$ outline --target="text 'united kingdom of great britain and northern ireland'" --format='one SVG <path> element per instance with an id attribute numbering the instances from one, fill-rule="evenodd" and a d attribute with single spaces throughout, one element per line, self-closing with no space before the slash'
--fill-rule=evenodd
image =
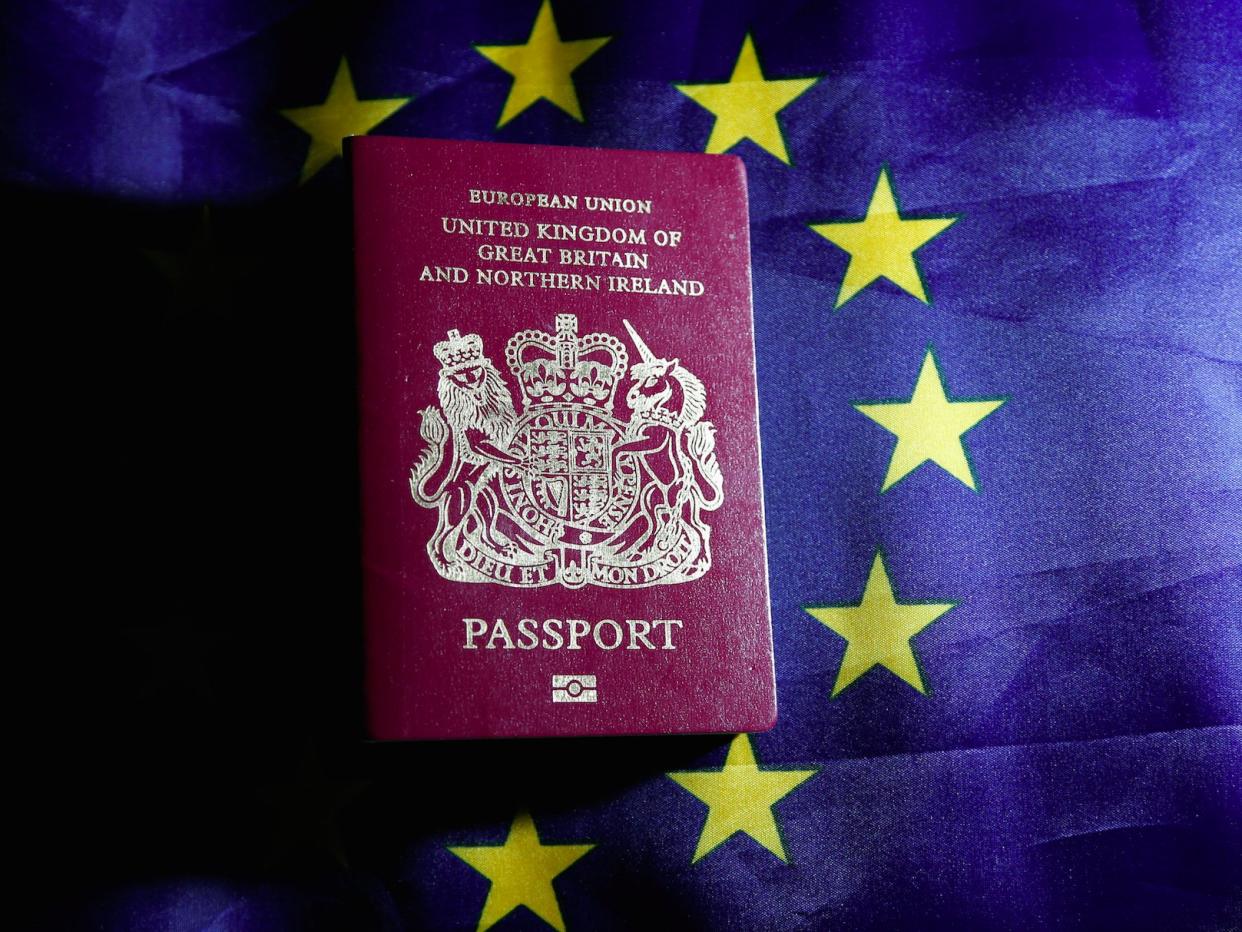
<path id="1" fill-rule="evenodd" d="M 683 242 L 683 230 L 631 225 L 630 219 L 644 221 L 655 213 L 652 199 L 630 197 L 472 188 L 467 190 L 466 204 L 503 208 L 588 211 L 615 215 L 612 219 L 586 223 L 569 223 L 492 217 L 441 215 L 440 227 L 443 234 L 483 239 L 474 247 L 475 267 L 430 263 L 423 266 L 418 278 L 420 283 L 606 292 L 700 298 L 707 288 L 700 279 L 619 273 L 648 271 L 654 251 L 677 249 Z"/>

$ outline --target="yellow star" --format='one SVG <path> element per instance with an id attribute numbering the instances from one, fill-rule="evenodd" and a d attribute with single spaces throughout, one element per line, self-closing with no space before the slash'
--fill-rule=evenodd
<path id="1" fill-rule="evenodd" d="M 886 278 L 924 303 L 930 302 L 913 253 L 955 222 L 958 216 L 916 218 L 901 217 L 888 170 L 885 166 L 881 171 L 864 220 L 810 225 L 812 230 L 851 254 L 835 305 L 837 309 L 878 278 Z"/>
<path id="2" fill-rule="evenodd" d="M 700 835 L 692 863 L 696 862 L 739 832 L 744 832 L 783 861 L 788 860 L 772 807 L 801 784 L 815 774 L 818 770 L 760 770 L 748 735 L 738 734 L 731 743 L 722 771 L 677 772 L 666 775 L 709 807 L 705 824 Z"/>
<path id="3" fill-rule="evenodd" d="M 282 114 L 311 136 L 310 148 L 299 180 L 304 183 L 334 158 L 342 155 L 342 141 L 345 136 L 365 134 L 410 101 L 411 97 L 358 100 L 347 61 L 342 59 L 327 98 L 323 104 L 280 110 Z"/>
<path id="4" fill-rule="evenodd" d="M 964 434 L 1005 403 L 1005 398 L 951 401 L 947 396 L 933 350 L 928 348 L 910 400 L 854 405 L 855 409 L 895 435 L 897 440 L 881 491 L 886 491 L 925 462 L 933 462 L 973 490 L 978 490 L 962 438 Z"/>
<path id="5" fill-rule="evenodd" d="M 716 116 L 705 152 L 721 154 L 747 137 L 786 164 L 791 164 L 777 114 L 820 79 L 812 78 L 766 80 L 762 72 L 752 37 L 747 34 L 728 82 L 711 84 L 678 84 L 676 88 Z"/>
<path id="6" fill-rule="evenodd" d="M 847 640 L 847 646 L 832 693 L 834 697 L 877 664 L 884 666 L 921 693 L 927 694 L 909 639 L 954 607 L 957 603 L 897 603 L 884 563 L 882 553 L 876 553 L 861 600 L 857 605 L 803 606 L 806 612 Z"/>
<path id="7" fill-rule="evenodd" d="M 491 884 L 478 925 L 478 932 L 488 929 L 516 908 L 523 905 L 561 932 L 566 928 L 551 881 L 594 847 L 590 844 L 542 845 L 530 813 L 522 812 L 517 815 L 503 844 L 498 846 L 451 847 L 447 849 L 489 879 Z"/>
<path id="8" fill-rule="evenodd" d="M 497 125 L 499 129 L 539 100 L 546 99 L 579 121 L 584 120 L 571 75 L 574 70 L 609 41 L 611 37 L 561 41 L 549 0 L 543 0 L 527 42 L 519 45 L 475 46 L 478 52 L 513 76 L 514 80 Z"/>

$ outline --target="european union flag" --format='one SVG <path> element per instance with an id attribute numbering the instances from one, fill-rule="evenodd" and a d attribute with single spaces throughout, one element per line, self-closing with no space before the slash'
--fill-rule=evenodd
<path id="1" fill-rule="evenodd" d="M 21 4 L 5 11 L 3 174 L 8 229 L 22 240 L 9 280 L 38 296 L 8 311 L 48 329 L 32 342 L 44 377 L 65 392 L 40 415 L 50 436 L 33 445 L 49 463 L 52 586 L 33 628 L 50 632 L 22 684 L 36 725 L 12 850 L 23 862 L 23 903 L 44 926 L 101 929 L 1031 929 L 1242 929 L 1242 6 L 1231 2 L 899 0 L 846 4 L 461 0 L 455 3 L 131 2 Z M 753 736 L 377 747 L 362 743 L 350 237 L 341 138 L 367 133 L 738 154 L 749 172 L 762 439 L 780 719 L 774 731 Z"/>

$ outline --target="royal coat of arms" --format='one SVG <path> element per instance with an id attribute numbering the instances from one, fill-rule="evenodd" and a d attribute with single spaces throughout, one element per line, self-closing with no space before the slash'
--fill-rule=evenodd
<path id="1" fill-rule="evenodd" d="M 428 445 L 411 471 L 410 489 L 417 504 L 438 510 L 438 523 L 426 549 L 438 573 L 446 579 L 527 587 L 551 585 L 626 588 L 685 582 L 702 577 L 711 567 L 710 532 L 703 516 L 723 503 L 723 477 L 715 454 L 715 426 L 703 419 L 707 399 L 703 383 L 676 359 L 657 358 L 627 321 L 622 321 L 641 360 L 629 368 L 628 422 L 615 413 L 615 394 L 626 377 L 629 354 L 621 339 L 598 332 L 579 337 L 576 315 L 558 314 L 555 334 L 528 329 L 513 336 L 505 347 L 505 362 L 521 394 L 522 411 L 516 411 L 508 385 L 484 352 L 481 336 L 452 330 L 433 350 L 441 365 L 438 388 L 439 406 L 421 411 L 421 435 Z"/>

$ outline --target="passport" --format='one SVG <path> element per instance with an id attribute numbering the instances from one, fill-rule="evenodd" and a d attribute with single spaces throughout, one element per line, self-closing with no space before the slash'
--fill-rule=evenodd
<path id="1" fill-rule="evenodd" d="M 737 157 L 366 136 L 348 142 L 353 187 L 359 370 L 363 585 L 369 730 L 380 740 L 759 731 L 775 724 L 776 705 L 765 547 L 744 167 Z"/>

